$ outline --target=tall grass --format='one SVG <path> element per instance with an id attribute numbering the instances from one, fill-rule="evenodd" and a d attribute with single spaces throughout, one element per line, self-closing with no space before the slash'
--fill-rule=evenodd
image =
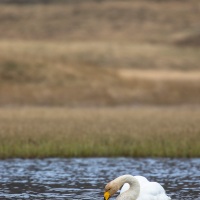
<path id="1" fill-rule="evenodd" d="M 145 157 L 149 156 L 156 157 L 200 157 L 200 147 L 199 143 L 200 137 L 200 107 L 144 107 L 122 108 L 104 108 L 100 109 L 96 108 L 82 108 L 77 109 L 59 108 L 30 108 L 5 108 L 0 110 L 0 158 L 4 158 L 19 157 L 23 158 L 48 157 L 70 157 L 113 156 L 122 156 Z"/>

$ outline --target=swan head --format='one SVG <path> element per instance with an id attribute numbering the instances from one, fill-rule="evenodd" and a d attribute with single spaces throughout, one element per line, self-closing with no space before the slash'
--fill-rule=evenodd
<path id="1" fill-rule="evenodd" d="M 119 190 L 119 186 L 118 185 L 115 181 L 113 181 L 109 182 L 105 187 L 104 198 L 104 200 L 107 200 Z"/>

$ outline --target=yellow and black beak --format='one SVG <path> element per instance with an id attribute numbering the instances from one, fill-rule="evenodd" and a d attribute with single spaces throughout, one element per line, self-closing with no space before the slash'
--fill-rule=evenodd
<path id="1" fill-rule="evenodd" d="M 110 193 L 108 191 L 104 193 L 104 200 L 108 200 L 110 197 Z"/>

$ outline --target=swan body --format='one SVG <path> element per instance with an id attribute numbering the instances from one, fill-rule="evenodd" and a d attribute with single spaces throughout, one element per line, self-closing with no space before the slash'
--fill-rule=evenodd
<path id="1" fill-rule="evenodd" d="M 124 175 L 119 177 L 108 183 L 105 187 L 104 199 L 107 200 L 114 194 L 122 187 L 120 194 L 116 199 L 117 200 L 170 200 L 171 198 L 167 196 L 164 189 L 159 183 L 155 182 L 149 182 L 145 177 L 141 176 Z"/>

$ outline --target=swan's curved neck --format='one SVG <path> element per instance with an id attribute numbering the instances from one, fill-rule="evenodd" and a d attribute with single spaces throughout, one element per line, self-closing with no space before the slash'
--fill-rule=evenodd
<path id="1" fill-rule="evenodd" d="M 120 199 L 126 199 L 126 197 L 131 197 L 132 200 L 136 200 L 138 198 L 140 191 L 140 185 L 138 181 L 134 176 L 130 175 L 124 175 L 122 176 L 121 176 L 115 179 L 118 183 L 119 183 L 120 187 L 124 185 L 124 183 L 128 183 L 130 186 L 130 188 L 126 191 L 119 195 Z"/>

